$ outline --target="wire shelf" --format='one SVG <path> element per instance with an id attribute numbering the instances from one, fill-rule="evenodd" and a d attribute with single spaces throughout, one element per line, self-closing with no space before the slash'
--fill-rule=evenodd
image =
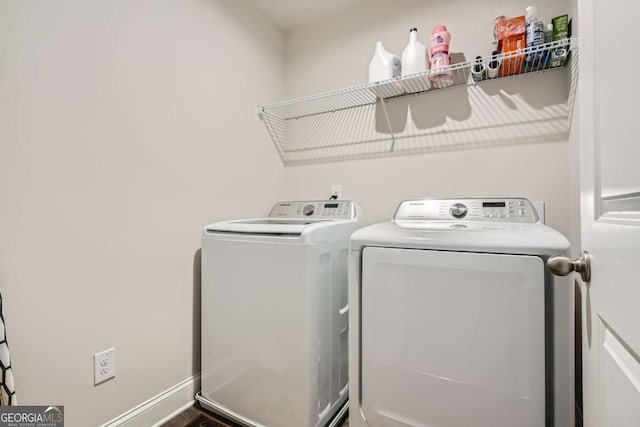
<path id="1" fill-rule="evenodd" d="M 426 98 L 433 94 L 434 102 L 441 102 L 452 93 L 442 89 L 468 87 L 467 100 L 474 108 L 494 110 L 499 107 L 488 105 L 475 88 L 512 76 L 563 69 L 569 61 L 577 63 L 577 37 L 510 52 L 457 63 L 443 69 L 432 70 L 396 79 L 355 86 L 315 95 L 258 106 L 258 115 L 263 121 L 285 165 L 411 153 L 451 148 L 458 140 L 454 134 L 522 124 L 532 124 L 537 120 L 554 121 L 554 117 L 542 117 L 534 111 L 527 117 L 511 111 L 509 120 L 485 122 L 476 114 L 466 126 L 459 126 L 455 119 L 440 123 L 420 123 L 421 119 L 419 109 L 410 107 L 408 99 Z M 559 66 L 551 67 L 553 55 L 563 51 L 567 54 Z M 567 119 L 569 110 L 560 112 L 555 108 L 555 118 L 562 121 Z M 578 68 L 572 66 L 572 78 Z M 504 129 L 498 136 L 505 137 Z M 528 106 L 523 105 L 521 110 L 526 111 Z M 504 116 L 504 112 L 492 112 Z M 488 77 L 490 71 L 495 78 Z"/>

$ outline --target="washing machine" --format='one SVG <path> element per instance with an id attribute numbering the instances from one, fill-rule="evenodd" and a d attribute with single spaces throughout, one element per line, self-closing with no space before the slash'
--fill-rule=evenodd
<path id="1" fill-rule="evenodd" d="M 334 426 L 347 409 L 348 397 L 348 282 L 347 265 L 349 237 L 359 227 L 361 213 L 357 203 L 345 200 L 322 201 L 288 201 L 276 203 L 267 218 L 218 222 L 205 227 L 202 237 L 201 346 L 201 391 L 196 397 L 204 407 L 246 426 L 291 427 Z"/>
<path id="2" fill-rule="evenodd" d="M 350 356 L 350 427 L 566 427 L 574 425 L 573 289 L 568 279 L 554 276 L 547 270 L 545 262 L 550 255 L 568 254 L 569 243 L 563 235 L 541 223 L 531 203 L 523 198 L 486 199 L 408 200 L 400 204 L 391 221 L 362 228 L 352 235 L 349 258 Z"/>

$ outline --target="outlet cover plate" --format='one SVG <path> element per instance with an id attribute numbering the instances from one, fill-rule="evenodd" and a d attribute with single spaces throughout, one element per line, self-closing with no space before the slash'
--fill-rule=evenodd
<path id="1" fill-rule="evenodd" d="M 94 386 L 115 377 L 116 370 L 115 355 L 115 347 L 113 347 L 98 353 L 94 353 Z"/>
<path id="2" fill-rule="evenodd" d="M 342 185 L 340 184 L 333 184 L 331 187 L 331 196 L 337 196 L 337 199 L 342 199 Z"/>

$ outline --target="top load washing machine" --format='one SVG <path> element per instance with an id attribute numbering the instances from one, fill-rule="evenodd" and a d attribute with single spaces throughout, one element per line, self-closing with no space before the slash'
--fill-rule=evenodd
<path id="1" fill-rule="evenodd" d="M 563 235 L 541 223 L 531 203 L 521 198 L 499 199 L 406 200 L 398 206 L 392 221 L 363 228 L 352 234 L 349 259 L 350 345 L 350 427 L 376 426 L 471 427 L 566 427 L 574 425 L 573 290 L 568 279 L 554 276 L 545 268 L 546 259 L 552 255 L 568 253 L 569 243 Z"/>
<path id="2" fill-rule="evenodd" d="M 361 215 L 359 207 L 351 200 L 280 202 L 275 205 L 267 218 L 220 222 L 206 226 L 202 238 L 202 349 L 202 389 L 197 398 L 206 407 L 247 426 L 291 427 L 309 427 L 333 425 L 346 410 L 348 394 L 348 321 L 347 260 L 349 237 L 358 227 Z"/>

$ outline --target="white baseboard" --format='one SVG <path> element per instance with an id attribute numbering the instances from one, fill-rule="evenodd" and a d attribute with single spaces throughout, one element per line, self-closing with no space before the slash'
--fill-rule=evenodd
<path id="1" fill-rule="evenodd" d="M 180 412 L 186 409 L 194 404 L 194 397 L 199 387 L 199 374 L 182 381 L 143 403 L 108 422 L 100 427 L 143 427 L 156 426 L 167 421 Z"/>

